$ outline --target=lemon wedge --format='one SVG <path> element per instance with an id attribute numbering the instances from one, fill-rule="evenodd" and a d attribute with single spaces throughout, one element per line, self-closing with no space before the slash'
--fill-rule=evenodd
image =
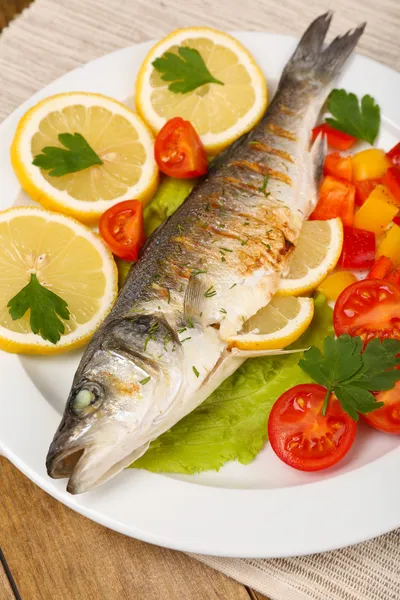
<path id="1" fill-rule="evenodd" d="M 59 353 L 78 347 L 86 343 L 111 309 L 117 295 L 117 270 L 112 255 L 99 236 L 83 225 L 71 218 L 34 207 L 15 207 L 0 213 L 0 348 L 9 352 L 43 354 Z M 12 320 L 7 303 L 30 282 L 31 274 L 35 274 L 40 284 L 67 302 L 70 318 L 62 321 L 65 331 L 58 342 L 54 344 L 33 333 L 30 324 L 30 308 L 20 319 Z"/>
<path id="2" fill-rule="evenodd" d="M 22 187 L 32 198 L 47 208 L 72 216 L 85 223 L 95 223 L 103 212 L 117 202 L 134 198 L 145 202 L 151 198 L 158 184 L 158 171 L 154 157 L 153 136 L 138 115 L 116 100 L 98 94 L 74 92 L 49 97 L 30 109 L 20 121 L 15 134 L 11 149 L 11 158 L 14 169 Z M 44 147 L 63 147 L 58 136 L 63 133 L 80 134 L 103 162 L 81 170 L 56 177 L 32 164 L 33 159 L 42 153 Z"/>
<path id="3" fill-rule="evenodd" d="M 191 122 L 199 134 L 207 151 L 211 154 L 219 152 L 243 134 L 251 129 L 263 116 L 267 103 L 267 93 L 265 77 L 253 58 L 243 45 L 230 35 L 207 27 L 193 27 L 176 30 L 154 46 L 147 55 L 139 72 L 136 83 L 136 101 L 137 111 L 154 131 L 158 132 L 169 119 L 178 116 Z M 153 63 L 168 52 L 177 55 L 180 47 L 197 50 L 204 62 L 209 72 L 220 83 L 206 83 L 187 93 L 176 93 L 168 89 L 170 82 L 162 79 L 162 74 L 155 69 Z"/>
<path id="4" fill-rule="evenodd" d="M 244 324 L 243 333 L 228 338 L 228 347 L 242 350 L 251 351 L 282 349 L 297 340 L 307 328 L 311 322 L 314 312 L 314 304 L 312 298 L 281 297 L 275 296 L 268 305 L 260 310 Z"/>
<path id="5" fill-rule="evenodd" d="M 280 285 L 277 294 L 283 296 L 299 295 L 306 294 L 317 288 L 318 286 L 335 267 L 340 257 L 343 243 L 343 227 L 340 217 L 325 221 L 305 221 L 290 264 L 290 269 L 286 277 L 281 279 Z"/>

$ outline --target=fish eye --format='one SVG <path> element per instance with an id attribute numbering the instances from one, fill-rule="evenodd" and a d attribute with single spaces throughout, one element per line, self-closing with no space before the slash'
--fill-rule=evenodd
<path id="1" fill-rule="evenodd" d="M 103 396 L 101 387 L 91 382 L 85 382 L 76 393 L 73 397 L 71 401 L 71 406 L 73 411 L 77 414 L 85 414 L 89 408 L 97 408 L 100 406 Z"/>

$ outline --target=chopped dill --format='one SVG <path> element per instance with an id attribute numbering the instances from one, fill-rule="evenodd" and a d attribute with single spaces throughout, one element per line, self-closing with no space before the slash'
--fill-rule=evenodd
<path id="1" fill-rule="evenodd" d="M 231 249 L 229 249 L 225 247 L 220 247 L 220 249 L 219 247 L 220 251 L 225 252 L 230 252 L 230 253 L 234 251 Z"/>
<path id="2" fill-rule="evenodd" d="M 191 317 L 187 317 L 187 323 L 189 328 L 193 328 L 195 327 L 193 321 Z"/>
<path id="3" fill-rule="evenodd" d="M 186 329 L 188 328 L 184 327 L 180 329 L 178 329 L 178 333 L 182 333 L 188 330 Z"/>
<path id="4" fill-rule="evenodd" d="M 220 308 L 220 312 L 224 314 L 227 314 L 227 312 L 224 308 Z"/>
<path id="5" fill-rule="evenodd" d="M 150 381 L 151 377 L 149 376 L 143 379 L 139 382 L 141 385 L 145 385 L 146 384 Z"/>
<path id="6" fill-rule="evenodd" d="M 271 248 L 270 244 L 266 243 L 262 241 L 261 242 L 269 251 Z"/>
<path id="7" fill-rule="evenodd" d="M 178 224 L 177 227 L 179 233 L 182 234 L 183 232 L 183 228 L 181 224 Z"/>
<path id="8" fill-rule="evenodd" d="M 214 286 L 211 286 L 204 294 L 204 295 L 206 298 L 210 298 L 216 295 L 217 292 L 216 291 L 214 288 Z"/>
<path id="9" fill-rule="evenodd" d="M 171 289 L 167 288 L 167 303 L 170 304 L 171 298 L 170 290 Z"/>
<path id="10" fill-rule="evenodd" d="M 237 284 L 238 283 L 234 283 L 230 288 L 231 289 L 233 289 Z"/>
<path id="11" fill-rule="evenodd" d="M 191 337 L 189 336 L 181 340 L 181 343 L 185 343 L 184 342 L 191 339 Z"/>
<path id="12" fill-rule="evenodd" d="M 208 273 L 206 272 L 208 271 L 199 269 L 197 270 L 192 270 L 192 276 L 194 277 L 198 275 Z"/>
<path id="13" fill-rule="evenodd" d="M 243 246 L 247 244 L 250 238 L 245 239 L 247 240 L 241 240 L 241 246 Z"/>
<path id="14" fill-rule="evenodd" d="M 192 368 L 194 373 L 197 378 L 199 377 L 199 372 L 194 365 Z"/>
<path id="15" fill-rule="evenodd" d="M 269 176 L 265 176 L 264 179 L 263 183 L 259 190 L 262 194 L 263 192 L 266 197 L 270 195 L 270 192 L 266 192 L 269 179 Z"/>

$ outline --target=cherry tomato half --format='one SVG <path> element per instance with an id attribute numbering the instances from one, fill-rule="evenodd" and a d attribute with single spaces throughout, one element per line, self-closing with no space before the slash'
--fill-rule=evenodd
<path id="1" fill-rule="evenodd" d="M 396 383 L 394 388 L 375 394 L 377 402 L 383 402 L 384 406 L 370 413 L 362 415 L 366 422 L 373 427 L 381 431 L 394 434 L 400 434 L 400 379 Z"/>
<path id="2" fill-rule="evenodd" d="M 384 338 L 400 339 L 400 289 L 391 283 L 383 280 L 375 279 L 368 279 L 361 281 L 355 282 L 344 290 L 339 297 L 335 305 L 333 319 L 334 328 L 337 335 L 346 334 L 354 336 L 360 336 L 366 343 L 374 338 L 386 339 Z"/>
<path id="3" fill-rule="evenodd" d="M 302 384 L 289 389 L 278 398 L 271 411 L 268 424 L 268 430 L 269 440 L 274 451 L 281 460 L 290 466 L 303 471 L 315 471 L 327 468 L 335 464 L 344 457 L 354 442 L 356 431 L 356 423 L 343 410 L 339 402 L 333 395 L 330 399 L 325 417 L 321 413 L 326 393 L 325 387 L 314 384 Z"/>
<path id="4" fill-rule="evenodd" d="M 186 121 L 179 117 L 176 117 L 171 119 L 165 124 L 156 137 L 155 146 L 155 159 L 160 170 L 167 175 L 176 178 L 192 178 L 203 175 L 208 172 L 208 162 L 206 152 L 199 136 L 190 122 Z"/>
<path id="5" fill-rule="evenodd" d="M 116 204 L 111 207 L 101 216 L 99 224 L 100 234 L 112 252 L 120 258 L 129 261 L 137 261 L 139 252 L 145 240 L 142 203 L 137 200 L 128 200 Z"/>

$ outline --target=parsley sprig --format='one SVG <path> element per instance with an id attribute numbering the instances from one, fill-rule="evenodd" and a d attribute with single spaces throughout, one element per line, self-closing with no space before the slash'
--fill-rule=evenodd
<path id="1" fill-rule="evenodd" d="M 166 52 L 160 57 L 154 60 L 152 64 L 161 75 L 162 80 L 169 82 L 173 82 L 167 87 L 171 92 L 183 94 L 190 92 L 205 84 L 212 83 L 224 85 L 223 82 L 213 77 L 209 71 L 200 53 L 195 49 L 189 47 L 179 46 L 177 55 L 171 52 Z"/>
<path id="2" fill-rule="evenodd" d="M 80 133 L 63 133 L 58 136 L 58 139 L 65 148 L 47 146 L 42 149 L 42 153 L 35 156 L 32 164 L 44 170 L 50 171 L 49 176 L 58 177 L 83 170 L 95 165 L 100 165 L 104 163 Z"/>
<path id="3" fill-rule="evenodd" d="M 371 392 L 391 389 L 399 378 L 399 371 L 394 369 L 400 362 L 396 355 L 400 353 L 400 341 L 393 339 L 386 339 L 382 341 L 375 339 L 370 341 L 363 352 L 363 343 L 360 337 L 352 337 L 348 335 L 342 335 L 336 339 L 332 336 L 326 337 L 324 343 L 324 356 L 317 347 L 313 346 L 304 354 L 304 358 L 299 361 L 300 368 L 312 377 L 314 381 L 327 388 L 327 392 L 322 412 L 325 416 L 332 391 L 340 402 L 343 409 L 353 420 L 358 421 L 359 414 L 369 413 L 384 405 L 377 401 Z"/>
<path id="4" fill-rule="evenodd" d="M 30 310 L 30 326 L 33 333 L 38 334 L 45 340 L 49 341 L 54 344 L 58 342 L 61 336 L 66 331 L 63 323 L 59 317 L 65 320 L 69 320 L 70 314 L 66 302 L 52 291 L 41 285 L 35 273 L 32 273 L 28 284 L 17 293 L 8 303 L 9 312 L 13 320 L 17 320 L 23 317 L 29 308 Z"/>
<path id="5" fill-rule="evenodd" d="M 348 93 L 343 89 L 334 89 L 329 96 L 327 104 L 328 109 L 332 114 L 334 118 L 325 118 L 326 122 L 333 127 L 357 138 L 369 142 L 372 146 L 378 134 L 380 125 L 380 108 L 375 102 L 374 98 L 368 95 L 364 95 L 360 104 L 356 95 L 352 93 Z"/>

